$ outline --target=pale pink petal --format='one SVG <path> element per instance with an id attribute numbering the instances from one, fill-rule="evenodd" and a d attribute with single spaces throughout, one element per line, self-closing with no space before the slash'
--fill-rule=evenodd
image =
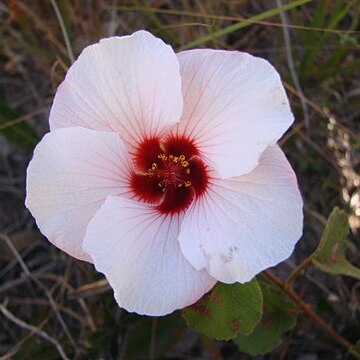
<path id="1" fill-rule="evenodd" d="M 272 146 L 267 148 L 261 156 L 259 165 L 249 174 L 227 180 L 213 179 L 207 194 L 190 206 L 181 225 L 181 229 L 179 239 L 183 253 L 192 265 L 199 270 L 205 268 L 210 275 L 222 282 L 229 283 L 238 281 L 242 283 L 248 281 L 264 269 L 275 265 L 289 257 L 302 233 L 302 199 L 299 192 L 295 175 L 286 158 L 278 146 Z"/>
<path id="2" fill-rule="evenodd" d="M 195 142 L 206 159 L 217 171 L 222 179 L 242 175 L 252 170 L 257 164 L 261 154 L 267 146 L 275 143 L 293 122 L 293 116 L 279 75 L 268 61 L 241 52 L 203 49 L 182 52 L 178 54 L 181 71 L 184 102 L 184 112 L 180 122 L 173 131 L 187 136 Z"/>
<path id="3" fill-rule="evenodd" d="M 64 81 L 57 90 L 50 116 L 50 124 L 51 130 L 62 127 L 80 126 L 92 129 L 118 132 L 125 143 L 131 147 L 135 145 L 145 137 L 159 136 L 170 126 L 179 121 L 182 111 L 181 81 L 177 57 L 169 45 L 145 31 L 139 31 L 130 36 L 114 37 L 102 40 L 98 43 L 85 48 L 79 57 L 69 70 Z"/>
<path id="4" fill-rule="evenodd" d="M 201 296 L 212 288 L 216 281 L 204 271 L 197 271 L 187 262 L 180 249 L 177 239 L 179 231 L 179 218 L 175 216 L 164 216 L 156 212 L 151 205 L 119 197 L 109 197 L 89 224 L 83 245 L 86 252 L 90 254 L 98 271 L 103 272 L 114 290 L 114 294 L 119 306 L 130 312 L 156 316 L 165 315 L 196 302 Z"/>
<path id="5" fill-rule="evenodd" d="M 37 146 L 27 172 L 27 190 L 26 205 L 34 216 L 41 232 L 53 243 L 62 250 L 79 259 L 90 261 L 92 260 L 82 249 L 81 244 L 84 237 L 87 224 L 109 195 L 126 195 L 128 191 L 127 179 L 132 168 L 132 164 L 123 144 L 117 134 L 108 132 L 102 132 L 79 128 L 68 128 L 56 130 L 47 134 Z"/>

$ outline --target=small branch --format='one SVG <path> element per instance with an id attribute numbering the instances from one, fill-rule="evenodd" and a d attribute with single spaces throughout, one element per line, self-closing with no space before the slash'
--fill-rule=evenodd
<path id="1" fill-rule="evenodd" d="M 45 332 L 39 329 L 38 328 L 27 323 L 13 315 L 10 311 L 8 311 L 6 307 L 1 304 L 0 305 L 0 310 L 5 317 L 20 327 L 28 330 L 54 345 L 56 348 L 59 354 L 63 360 L 69 360 L 63 349 L 58 341 L 49 335 Z"/>
<path id="2" fill-rule="evenodd" d="M 313 263 L 310 257 L 307 257 L 298 267 L 297 266 L 285 281 L 284 284 L 287 287 L 289 287 L 292 282 L 297 276 L 297 275 Z"/>
<path id="3" fill-rule="evenodd" d="M 285 283 L 268 271 L 265 271 L 261 274 L 270 281 L 282 289 L 287 295 L 290 299 L 292 299 L 303 312 L 309 318 L 320 328 L 329 336 L 335 340 L 338 343 L 345 349 L 359 359 L 360 359 L 360 354 L 353 350 L 354 345 L 348 341 L 339 334 L 334 330 L 327 324 L 312 310 L 311 306 L 303 302 L 300 297 L 287 287 Z"/>

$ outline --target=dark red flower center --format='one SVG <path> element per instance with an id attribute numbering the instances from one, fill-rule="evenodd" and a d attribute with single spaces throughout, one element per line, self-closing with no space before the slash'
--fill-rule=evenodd
<path id="1" fill-rule="evenodd" d="M 208 171 L 206 166 L 201 159 L 197 148 L 188 138 L 175 136 L 170 136 L 163 141 L 157 138 L 147 139 L 142 142 L 138 147 L 135 153 L 135 162 L 136 172 L 132 173 L 131 183 L 131 187 L 137 198 L 143 201 L 156 204 L 157 210 L 165 214 L 172 214 L 179 213 L 187 209 L 195 197 L 199 197 L 205 193 L 208 183 Z"/>
<path id="2" fill-rule="evenodd" d="M 187 187 L 191 186 L 190 176 L 191 172 L 189 168 L 189 161 L 187 161 L 184 155 L 176 156 L 170 154 L 160 153 L 158 156 L 159 161 L 152 163 L 151 168 L 148 169 L 148 176 L 157 178 L 159 180 L 158 185 L 164 193 L 167 190 L 168 186 L 173 186 L 175 189 L 183 186 Z"/>

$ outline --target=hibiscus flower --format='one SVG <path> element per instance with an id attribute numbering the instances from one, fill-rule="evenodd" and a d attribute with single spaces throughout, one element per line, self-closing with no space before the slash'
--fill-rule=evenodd
<path id="1" fill-rule="evenodd" d="M 70 68 L 63 82 L 58 88 L 50 114 L 50 131 L 37 146 L 28 169 L 26 205 L 34 216 L 41 231 L 54 245 L 76 258 L 94 263 L 97 270 L 104 273 L 114 291 L 114 295 L 120 307 L 142 314 L 164 315 L 194 303 L 213 287 L 217 280 L 225 283 L 246 282 L 263 270 L 289 257 L 302 231 L 302 202 L 294 172 L 276 142 L 294 121 L 278 72 L 266 61 L 243 52 L 200 49 L 175 53 L 169 45 L 145 31 L 139 31 L 130 36 L 108 38 L 86 48 Z"/>

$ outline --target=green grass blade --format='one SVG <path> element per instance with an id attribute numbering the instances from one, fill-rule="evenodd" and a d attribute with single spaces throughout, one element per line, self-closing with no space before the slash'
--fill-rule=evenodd
<path id="1" fill-rule="evenodd" d="M 303 5 L 310 2 L 312 0 L 297 0 L 283 6 L 274 8 L 256 15 L 247 19 L 243 22 L 236 23 L 224 28 L 214 32 L 212 34 L 201 37 L 182 46 L 179 50 L 183 50 L 187 49 L 204 44 L 215 39 L 228 34 L 246 27 L 250 25 L 255 22 L 264 20 L 279 14 L 279 13 L 293 9 Z"/>
<path id="2" fill-rule="evenodd" d="M 0 101 L 0 130 L 0 134 L 13 143 L 22 147 L 27 147 L 31 148 L 35 146 L 40 139 L 30 125 L 24 122 L 18 123 L 8 127 L 1 127 L 12 121 L 20 116 L 17 112 L 9 107 L 4 103 Z"/>
<path id="3" fill-rule="evenodd" d="M 306 71 L 310 72 L 312 68 L 316 58 L 321 51 L 329 37 L 331 33 L 324 32 L 316 42 L 316 46 L 307 56 L 304 62 L 304 67 Z M 351 7 L 351 3 L 342 8 L 337 8 L 327 25 L 326 28 L 331 29 L 335 29 L 341 20 L 346 16 L 348 12 Z M 339 7 L 338 3 L 335 4 Z"/>

